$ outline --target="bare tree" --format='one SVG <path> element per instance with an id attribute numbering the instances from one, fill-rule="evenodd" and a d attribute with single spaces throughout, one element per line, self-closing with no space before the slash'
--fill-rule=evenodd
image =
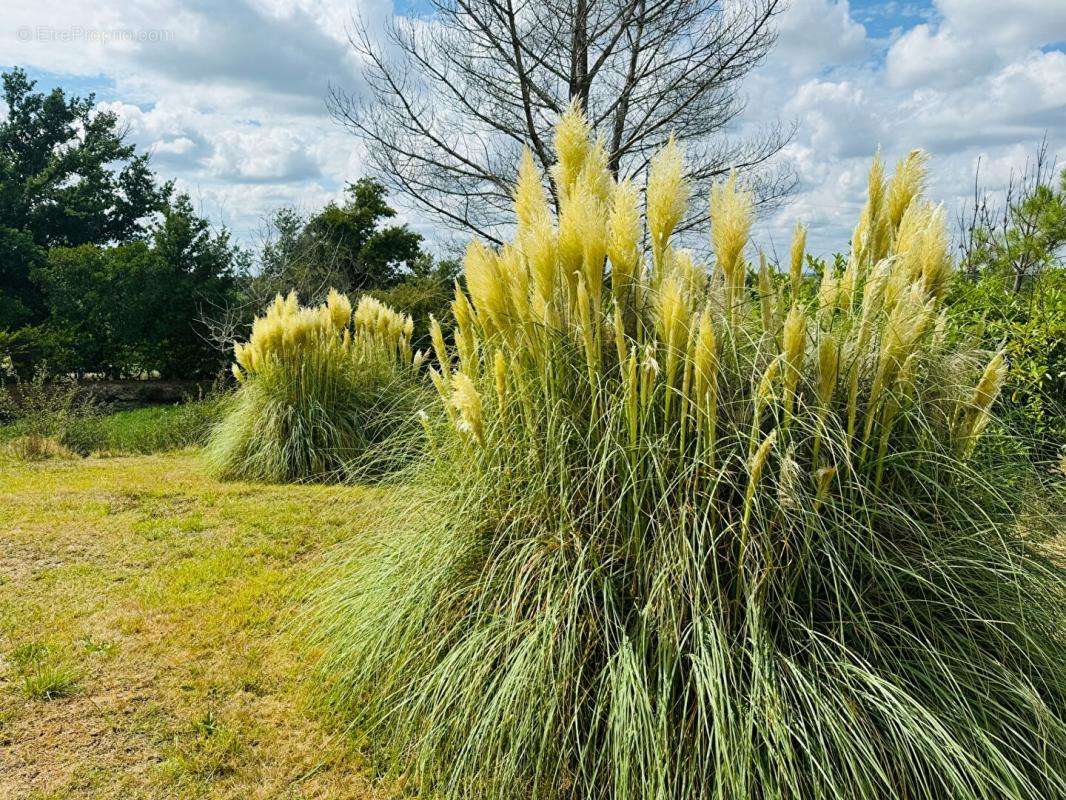
<path id="1" fill-rule="evenodd" d="M 733 168 L 743 173 L 761 201 L 774 201 L 793 187 L 792 171 L 769 164 L 792 133 L 776 124 L 744 137 L 728 135 L 746 105 L 739 92 L 741 80 L 760 63 L 775 42 L 773 19 L 784 9 L 784 0 L 431 0 L 435 13 L 426 19 L 397 17 L 386 24 L 383 39 L 359 21 L 349 38 L 366 67 L 364 91 L 330 90 L 330 111 L 366 143 L 371 160 L 385 183 L 455 229 L 498 243 L 509 218 L 510 196 L 522 147 L 528 144 L 546 175 L 553 162 L 551 127 L 572 101 L 579 102 L 606 146 L 613 174 L 633 175 L 639 183 L 652 155 L 673 135 L 686 149 L 691 179 L 702 186 Z M 706 191 L 696 192 L 691 223 L 705 214 Z"/>

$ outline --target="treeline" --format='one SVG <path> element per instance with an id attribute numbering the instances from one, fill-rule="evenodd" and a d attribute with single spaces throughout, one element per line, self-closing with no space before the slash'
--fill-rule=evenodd
<path id="1" fill-rule="evenodd" d="M 447 288 L 458 269 L 453 262 L 436 263 L 424 250 L 421 236 L 404 225 L 387 225 L 394 213 L 380 184 L 367 178 L 350 186 L 343 201 L 306 218 L 290 208 L 277 211 L 267 240 L 258 255 L 236 244 L 226 229 L 215 229 L 196 211 L 190 198 L 153 174 L 147 156 L 128 143 L 115 114 L 97 108 L 94 96 L 71 97 L 58 88 L 41 93 L 23 70 L 15 68 L 1 77 L 8 117 L 0 123 L 0 377 L 26 377 L 43 370 L 52 375 L 127 377 L 203 378 L 218 374 L 228 359 L 228 346 L 274 293 L 296 287 L 312 298 L 332 285 L 346 291 L 394 292 L 393 303 L 417 312 L 447 302 Z"/>

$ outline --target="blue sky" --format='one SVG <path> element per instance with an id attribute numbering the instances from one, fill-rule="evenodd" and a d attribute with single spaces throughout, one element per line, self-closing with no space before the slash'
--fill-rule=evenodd
<path id="1" fill-rule="evenodd" d="M 157 173 L 178 183 L 216 223 L 225 223 L 246 243 L 255 245 L 263 220 L 282 204 L 309 211 L 340 195 L 344 185 L 367 171 L 359 144 L 328 117 L 323 100 L 329 84 L 359 88 L 359 65 L 344 38 L 354 12 L 378 21 L 393 13 L 416 14 L 426 9 L 422 0 L 295 0 L 94 0 L 6 0 L 0 35 L 0 66 L 23 65 L 44 89 L 56 85 L 78 94 L 92 92 L 123 119 L 133 140 L 151 153 Z M 743 87 L 750 101 L 740 129 L 772 121 L 796 122 L 799 130 L 783 154 L 800 178 L 796 193 L 776 212 L 759 221 L 757 239 L 780 250 L 797 218 L 809 222 L 813 248 L 823 253 L 844 247 L 861 201 L 870 157 L 879 146 L 891 162 L 918 146 L 932 153 L 929 193 L 953 211 L 968 198 L 977 162 L 990 188 L 1002 187 L 1047 133 L 1051 152 L 1066 164 L 1066 0 L 893 0 L 795 0 L 780 20 L 779 46 Z M 433 223 L 408 209 L 404 218 L 432 238 Z"/>

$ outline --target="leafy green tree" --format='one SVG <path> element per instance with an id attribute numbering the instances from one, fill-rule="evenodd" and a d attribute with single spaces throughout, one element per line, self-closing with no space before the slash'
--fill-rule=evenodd
<path id="1" fill-rule="evenodd" d="M 396 211 L 388 205 L 385 187 L 373 179 L 362 179 L 348 186 L 345 204 L 332 203 L 308 218 L 291 207 L 277 209 L 264 231 L 256 273 L 250 276 L 244 288 L 248 308 L 243 310 L 246 322 L 277 294 L 295 290 L 305 302 L 320 298 L 330 287 L 351 293 L 362 291 L 383 291 L 414 277 L 431 277 L 439 263 L 422 251 L 422 237 L 405 226 L 384 226 L 384 221 L 395 217 Z M 449 287 L 455 275 L 449 274 L 447 281 Z"/>
<path id="2" fill-rule="evenodd" d="M 345 282 L 329 266 L 315 263 L 303 233 L 308 219 L 292 207 L 283 207 L 276 210 L 266 227 L 259 251 L 259 268 L 246 287 L 246 293 L 253 312 L 257 312 L 278 293 L 285 293 L 293 289 L 303 298 L 310 300 L 319 296 L 330 287 L 342 286 Z"/>
<path id="3" fill-rule="evenodd" d="M 1019 176 L 1011 176 L 1002 206 L 996 205 L 978 185 L 970 213 L 962 219 L 962 265 L 964 273 L 975 280 L 992 273 L 1009 278 L 1010 290 L 1017 293 L 1025 289 L 1046 269 L 1063 266 L 1063 249 L 1066 245 L 1066 168 L 1055 178 L 1053 162 L 1049 162 L 1046 142 L 1040 146 L 1030 166 Z"/>
<path id="4" fill-rule="evenodd" d="M 46 261 L 46 251 L 35 243 L 29 232 L 0 226 L 0 330 L 12 330 L 35 321 L 40 315 L 42 299 L 32 276 Z"/>
<path id="5" fill-rule="evenodd" d="M 47 263 L 37 274 L 39 285 L 51 312 L 45 328 L 56 341 L 73 343 L 73 347 L 51 354 L 50 367 L 58 371 L 120 376 L 157 373 L 163 377 L 199 377 L 212 375 L 222 366 L 223 354 L 211 343 L 207 322 L 211 309 L 224 307 L 235 302 L 238 272 L 246 268 L 247 254 L 231 243 L 228 231 L 213 232 L 208 222 L 195 213 L 187 196 L 181 194 L 164 212 L 161 221 L 149 231 L 149 239 L 111 247 L 88 245 L 50 249 Z"/>
<path id="6" fill-rule="evenodd" d="M 158 185 L 150 170 L 146 154 L 137 154 L 134 145 L 126 143 L 116 115 L 95 108 L 95 96 L 69 97 L 59 87 L 46 94 L 38 91 L 22 69 L 15 68 L 0 77 L 7 118 L 0 122 L 0 329 L 12 331 L 27 324 L 41 324 L 49 314 L 33 275 L 46 262 L 48 248 L 126 242 L 144 236 L 152 214 L 164 208 L 171 191 L 171 184 Z"/>
<path id="7" fill-rule="evenodd" d="M 147 217 L 163 208 L 170 191 L 170 183 L 159 186 L 149 168 L 147 154 L 137 154 L 134 145 L 125 142 L 116 114 L 95 109 L 95 96 L 69 97 L 59 87 L 46 94 L 34 91 L 35 84 L 21 68 L 2 74 L 3 96 L 9 115 L 0 125 L 0 227 L 28 231 L 37 245 L 75 247 L 86 243 L 99 244 L 127 241 L 145 234 Z"/>
<path id="8" fill-rule="evenodd" d="M 348 292 L 374 288 L 387 288 L 400 280 L 405 269 L 409 271 L 422 254 L 422 237 L 405 225 L 383 225 L 385 221 L 395 217 L 396 212 L 386 201 L 386 188 L 379 182 L 370 178 L 363 178 L 347 187 L 347 201 L 342 206 L 332 202 L 308 221 L 302 233 L 301 253 L 308 259 L 342 278 Z"/>
<path id="9" fill-rule="evenodd" d="M 269 224 L 269 231 L 262 244 L 260 258 L 260 274 L 273 278 L 283 276 L 297 262 L 303 260 L 300 250 L 300 238 L 307 220 L 292 207 L 283 207 L 276 210 Z"/>
<path id="10" fill-rule="evenodd" d="M 146 242 L 137 242 L 110 248 L 87 244 L 76 247 L 56 247 L 49 251 L 47 264 L 37 273 L 37 279 L 51 312 L 45 328 L 61 340 L 74 343 L 73 349 L 50 354 L 48 367 L 55 372 L 117 376 L 138 371 L 137 345 L 143 338 L 145 321 L 154 309 L 144 309 L 133 295 L 153 277 L 154 255 Z"/>
<path id="11" fill-rule="evenodd" d="M 154 310 L 145 344 L 144 366 L 167 377 L 192 377 L 213 375 L 221 365 L 222 355 L 212 341 L 209 322 L 218 310 L 231 306 L 237 299 L 237 278 L 249 268 L 249 253 L 233 243 L 227 229 L 213 231 L 208 221 L 196 214 L 187 195 L 182 194 L 164 212 L 162 222 L 151 231 L 151 239 L 156 261 L 155 281 L 142 289 L 142 307 Z"/>

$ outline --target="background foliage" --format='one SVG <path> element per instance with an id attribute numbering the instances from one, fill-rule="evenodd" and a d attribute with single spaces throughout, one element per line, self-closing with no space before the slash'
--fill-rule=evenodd
<path id="1" fill-rule="evenodd" d="M 1046 145 L 1040 146 L 1023 173 L 1011 177 L 1003 202 L 998 205 L 978 188 L 971 213 L 962 217 L 960 227 L 962 257 L 959 275 L 949 299 L 952 316 L 960 329 L 979 338 L 987 347 L 1006 350 L 1009 369 L 1006 389 L 999 402 L 999 414 L 1023 436 L 1039 457 L 1054 458 L 1066 444 L 1066 261 L 1066 168 L 1056 175 L 1055 165 L 1047 159 Z"/>
<path id="2" fill-rule="evenodd" d="M 69 97 L 60 89 L 40 93 L 24 71 L 16 68 L 3 76 L 3 99 L 10 112 L 0 126 L 0 357 L 9 372 L 28 379 L 41 368 L 57 375 L 124 377 L 198 378 L 214 376 L 224 367 L 231 344 L 243 338 L 256 312 L 278 293 L 295 289 L 310 300 L 321 299 L 330 285 L 347 292 L 368 290 L 416 319 L 415 341 L 425 345 L 428 313 L 443 315 L 459 265 L 453 261 L 437 261 L 424 251 L 422 236 L 405 225 L 391 222 L 396 215 L 380 182 L 364 178 L 348 186 L 343 202 L 334 202 L 306 217 L 289 207 L 276 211 L 256 261 L 251 252 L 235 244 L 226 229 L 214 230 L 188 198 L 153 176 L 147 156 L 126 141 L 115 114 L 97 109 L 94 96 Z"/>

